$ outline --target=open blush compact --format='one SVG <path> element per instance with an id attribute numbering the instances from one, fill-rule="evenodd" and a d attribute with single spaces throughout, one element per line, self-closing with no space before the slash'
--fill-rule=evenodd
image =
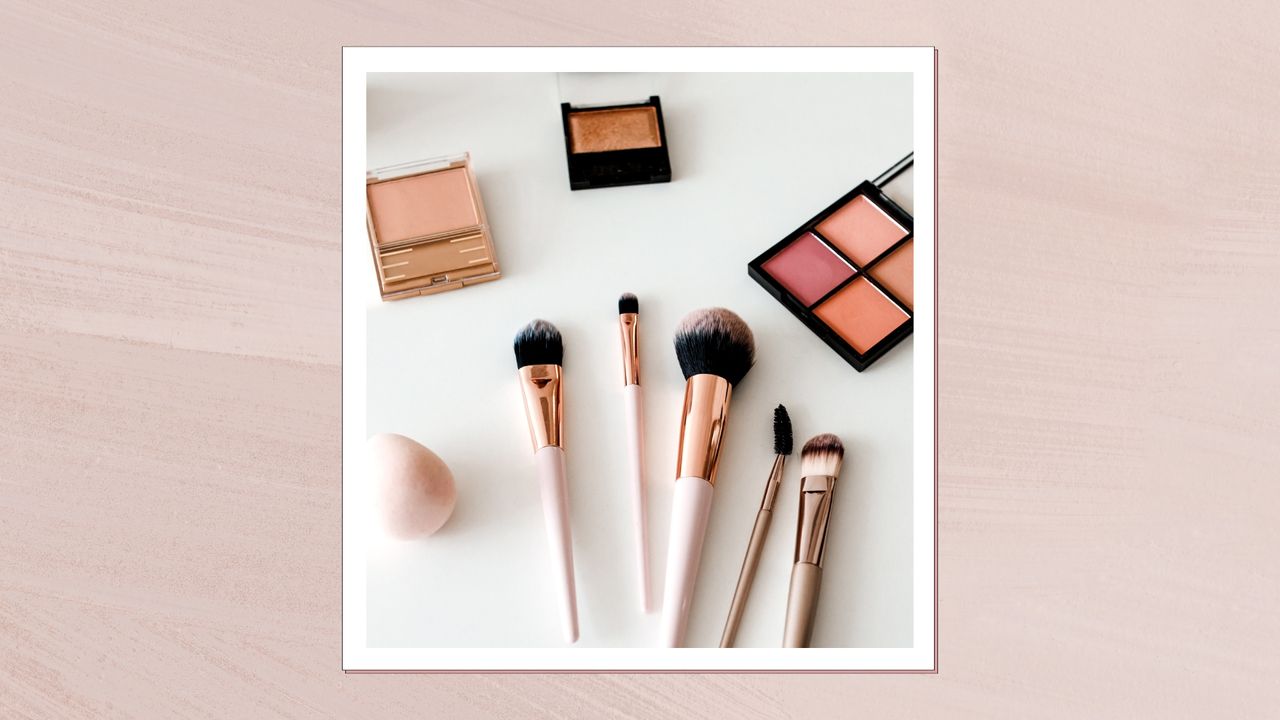
<path id="1" fill-rule="evenodd" d="M 913 155 L 908 155 L 874 181 L 864 181 L 747 265 L 749 275 L 860 372 L 912 333 L 914 269 L 913 259 L 912 180 Z"/>
<path id="2" fill-rule="evenodd" d="M 488 225 L 468 153 L 386 167 L 368 172 L 366 178 L 367 227 L 383 301 L 436 293 L 496 279 L 501 275 Z"/>

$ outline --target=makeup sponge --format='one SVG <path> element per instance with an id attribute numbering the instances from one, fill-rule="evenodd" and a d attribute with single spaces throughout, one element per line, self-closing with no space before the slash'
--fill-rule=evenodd
<path id="1" fill-rule="evenodd" d="M 367 441 L 367 459 L 368 477 L 371 484 L 373 508 L 387 534 L 394 538 L 407 540 L 431 535 L 441 528 L 452 514 L 456 499 L 456 486 L 450 469 L 435 453 L 409 438 L 396 434 L 377 434 Z"/>

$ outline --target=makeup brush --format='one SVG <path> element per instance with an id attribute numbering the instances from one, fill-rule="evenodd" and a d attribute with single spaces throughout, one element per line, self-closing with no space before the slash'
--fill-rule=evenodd
<path id="1" fill-rule="evenodd" d="M 661 639 L 665 647 L 679 647 L 683 643 L 710 507 L 732 390 L 745 376 L 754 362 L 754 342 L 750 329 L 739 316 L 721 307 L 691 312 L 681 321 L 674 338 L 675 351 L 686 381 L 666 568 Z"/>
<path id="2" fill-rule="evenodd" d="M 775 459 L 764 492 L 747 548 L 721 640 L 720 648 L 732 647 L 752 585 L 766 537 L 771 524 L 774 502 L 781 483 L 786 456 L 791 454 L 793 448 L 792 425 L 786 409 L 781 403 L 775 408 L 773 422 Z"/>
<path id="3" fill-rule="evenodd" d="M 803 446 L 801 456 L 801 483 L 795 554 L 789 589 L 783 645 L 787 648 L 810 647 L 821 579 L 827 529 L 830 517 L 832 500 L 844 453 L 844 448 L 839 438 L 831 434 L 821 434 L 812 438 Z"/>
<path id="4" fill-rule="evenodd" d="M 620 336 L 621 336 L 628 459 L 638 571 L 638 583 L 641 610 L 646 613 L 651 612 L 646 505 L 643 453 L 643 408 L 640 378 L 638 339 L 639 306 L 637 297 L 630 293 L 623 293 L 618 302 Z"/>
<path id="5" fill-rule="evenodd" d="M 561 601 L 565 636 L 569 643 L 577 642 L 579 635 L 564 452 L 562 448 L 563 403 L 561 385 L 563 348 L 560 332 L 551 324 L 543 320 L 534 320 L 516 334 L 514 349 L 525 410 L 533 446 L 550 550 Z"/>

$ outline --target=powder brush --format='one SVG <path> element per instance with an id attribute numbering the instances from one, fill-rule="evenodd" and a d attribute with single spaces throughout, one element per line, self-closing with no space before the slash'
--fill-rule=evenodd
<path id="1" fill-rule="evenodd" d="M 754 340 L 750 329 L 739 316 L 721 307 L 690 312 L 681 322 L 674 337 L 675 352 L 686 381 L 672 510 L 665 581 L 661 641 L 665 647 L 680 647 L 683 642 L 710 509 L 732 390 L 745 376 L 754 362 Z"/>

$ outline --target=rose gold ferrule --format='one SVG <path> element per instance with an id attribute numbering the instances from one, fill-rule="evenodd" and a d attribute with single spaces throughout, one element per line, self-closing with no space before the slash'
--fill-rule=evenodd
<path id="1" fill-rule="evenodd" d="M 638 313 L 620 313 L 619 318 L 619 324 L 621 337 L 623 357 L 624 385 L 640 385 L 640 370 L 638 344 Z"/>
<path id="2" fill-rule="evenodd" d="M 772 469 L 761 501 L 760 510 L 765 510 L 772 511 L 781 482 L 786 455 L 776 455 Z"/>
<path id="3" fill-rule="evenodd" d="M 834 476 L 817 476 L 802 477 L 794 563 L 810 563 L 821 568 L 825 551 L 825 541 L 831 509 L 831 503 L 836 480 Z"/>
<path id="4" fill-rule="evenodd" d="M 732 387 L 726 379 L 712 374 L 698 374 L 687 379 L 676 472 L 676 478 L 695 477 L 704 479 L 714 487 L 720 451 L 727 418 Z"/>
<path id="5" fill-rule="evenodd" d="M 534 451 L 549 446 L 562 447 L 562 389 L 561 378 L 562 368 L 558 365 L 543 364 L 523 366 L 519 370 L 524 406 Z"/>

